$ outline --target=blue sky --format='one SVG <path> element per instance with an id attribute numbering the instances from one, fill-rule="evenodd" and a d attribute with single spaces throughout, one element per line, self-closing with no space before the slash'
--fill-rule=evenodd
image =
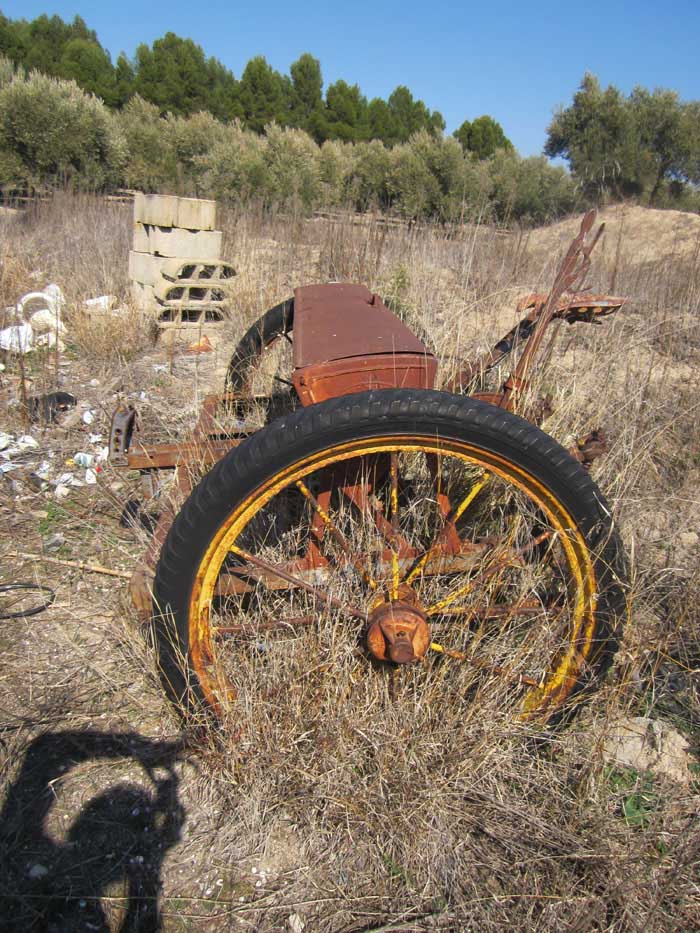
<path id="1" fill-rule="evenodd" d="M 403 0 L 356 0 L 344 4 L 306 0 L 268 0 L 257 4 L 215 0 L 200 3 L 177 0 L 122 0 L 116 3 L 51 0 L 0 0 L 0 9 L 8 18 L 33 18 L 42 13 L 56 13 L 68 20 L 79 13 L 115 58 L 122 49 L 130 56 L 140 42 L 150 43 L 168 30 L 197 41 L 208 55 L 216 56 L 239 77 L 249 58 L 262 53 L 273 66 L 283 72 L 306 50 L 320 60 L 326 85 L 339 78 L 359 85 L 365 95 L 386 97 L 399 84 L 405 84 L 432 109 L 441 110 L 450 133 L 466 118 L 488 113 L 498 120 L 523 156 L 541 152 L 548 122 L 555 106 L 568 104 L 586 70 L 628 92 L 635 85 L 676 89 L 683 99 L 700 99 L 700 0 L 677 0 L 667 5 L 655 0 L 589 0 L 587 5 L 559 0 L 481 0 L 477 3 Z"/>

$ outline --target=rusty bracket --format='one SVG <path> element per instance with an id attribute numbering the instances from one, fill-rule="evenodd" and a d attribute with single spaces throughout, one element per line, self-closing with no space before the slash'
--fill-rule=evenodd
<path id="1" fill-rule="evenodd" d="M 597 319 L 617 311 L 627 299 L 605 295 L 591 295 L 584 291 L 575 292 L 590 271 L 591 254 L 604 229 L 603 223 L 589 239 L 597 213 L 593 210 L 584 214 L 579 232 L 570 245 L 558 269 L 551 291 L 547 294 L 536 293 L 525 296 L 517 304 L 517 312 L 529 312 L 492 349 L 470 364 L 465 365 L 446 387 L 452 391 L 471 385 L 498 364 L 518 346 L 524 346 L 516 367 L 497 392 L 473 393 L 473 396 L 511 410 L 528 385 L 528 377 L 540 348 L 546 330 L 554 320 L 565 320 L 571 324 L 579 322 L 597 323 Z"/>
<path id="2" fill-rule="evenodd" d="M 138 428 L 137 410 L 131 405 L 119 405 L 113 414 L 110 427 L 109 450 L 109 459 L 116 465 L 125 465 L 127 460 L 129 448 L 131 444 L 134 430 Z"/>
<path id="3" fill-rule="evenodd" d="M 600 457 L 607 453 L 608 449 L 607 437 L 603 429 L 595 429 L 576 441 L 574 445 L 569 449 L 569 453 L 584 466 L 585 469 L 589 470 L 593 462 Z"/>

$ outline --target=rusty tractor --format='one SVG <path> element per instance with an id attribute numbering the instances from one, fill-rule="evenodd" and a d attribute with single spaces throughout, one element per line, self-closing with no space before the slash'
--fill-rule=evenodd
<path id="1" fill-rule="evenodd" d="M 124 406 L 113 415 L 109 453 L 114 464 L 140 471 L 160 510 L 149 549 L 130 586 L 137 608 L 154 626 L 164 681 L 171 696 L 186 709 L 204 707 L 223 718 L 235 712 L 241 671 L 254 669 L 261 654 L 284 667 L 286 655 L 321 651 L 329 668 L 336 662 L 340 639 L 368 670 L 409 668 L 428 678 L 447 665 L 465 697 L 477 682 L 493 686 L 500 705 L 505 696 L 517 717 L 545 723 L 571 708 L 576 694 L 595 683 L 609 666 L 625 613 L 624 556 L 608 507 L 585 467 L 606 448 L 604 433 L 594 432 L 567 452 L 537 427 L 548 404 L 527 402 L 526 393 L 552 322 L 593 323 L 620 308 L 624 299 L 581 292 L 602 227 L 594 233 L 595 212 L 589 212 L 564 257 L 549 295 L 530 295 L 518 305 L 524 317 L 488 353 L 461 367 L 444 392 L 435 392 L 437 358 L 383 302 L 362 285 L 336 284 L 301 287 L 252 326 L 233 353 L 224 392 L 207 397 L 188 442 L 148 445 L 138 442 L 136 410 Z M 276 346 L 291 354 L 288 371 L 275 373 L 275 391 L 263 396 L 254 392 L 255 373 Z M 482 390 L 483 377 L 513 355 L 518 361 L 496 392 Z M 162 493 L 160 479 L 171 476 L 171 494 Z"/>

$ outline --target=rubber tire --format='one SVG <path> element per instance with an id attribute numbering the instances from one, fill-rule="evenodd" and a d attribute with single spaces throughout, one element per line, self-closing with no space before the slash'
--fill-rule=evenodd
<path id="1" fill-rule="evenodd" d="M 252 368 L 261 355 L 264 349 L 280 337 L 290 332 L 293 328 L 294 310 L 294 299 L 290 298 L 270 309 L 249 328 L 236 347 L 229 363 L 226 379 L 226 391 L 240 392 L 244 390 Z"/>
<path id="2" fill-rule="evenodd" d="M 626 608 L 625 590 L 626 566 L 623 549 L 604 498 L 586 471 L 555 440 L 530 423 L 495 406 L 468 397 L 430 390 L 375 390 L 337 398 L 295 412 L 258 431 L 219 461 L 194 489 L 172 525 L 163 546 L 155 574 L 153 618 L 163 681 L 171 697 L 181 707 L 201 707 L 204 699 L 193 670 L 177 661 L 188 656 L 189 605 L 195 578 L 210 541 L 238 503 L 252 494 L 261 484 L 300 459 L 345 442 L 376 436 L 421 435 L 463 441 L 505 458 L 538 479 L 566 509 L 585 538 L 594 563 L 598 598 L 595 635 L 596 654 L 588 666 L 585 683 L 577 684 L 577 691 L 601 677 L 608 669 L 616 649 Z M 173 625 L 176 645 L 173 649 Z"/>

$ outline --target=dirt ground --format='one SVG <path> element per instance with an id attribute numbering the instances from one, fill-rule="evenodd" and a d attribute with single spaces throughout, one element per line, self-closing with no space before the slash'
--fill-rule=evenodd
<path id="1" fill-rule="evenodd" d="M 610 229 L 594 268 L 592 288 L 631 296 L 628 305 L 601 327 L 562 327 L 542 382 L 556 409 L 544 428 L 566 445 L 595 426 L 606 428 L 611 451 L 593 470 L 619 521 L 631 562 L 631 619 L 612 676 L 571 725 L 557 733 L 497 732 L 467 717 L 444 728 L 432 721 L 410 743 L 351 731 L 349 740 L 310 748 L 293 730 L 285 749 L 216 732 L 191 734 L 163 697 L 148 632 L 129 603 L 127 581 L 149 545 L 149 531 L 119 522 L 127 501 L 141 497 L 139 477 L 103 461 L 92 485 L 73 458 L 78 453 L 98 454 L 108 438 L 111 413 L 120 401 L 138 406 L 143 440 L 186 438 L 204 396 L 220 388 L 231 349 L 250 322 L 301 284 L 339 279 L 363 281 L 387 297 L 405 320 L 437 350 L 446 377 L 457 358 L 488 346 L 517 320 L 514 301 L 523 293 L 544 288 L 577 220 L 521 235 L 487 230 L 398 232 L 344 222 L 267 219 L 248 213 L 224 214 L 225 255 L 239 270 L 228 323 L 212 331 L 213 353 L 192 355 L 154 339 L 152 322 L 127 304 L 128 209 L 66 196 L 28 216 L 0 220 L 0 305 L 55 280 L 66 292 L 65 350 L 26 356 L 23 375 L 15 356 L 3 357 L 1 431 L 11 435 L 6 452 L 25 434 L 36 442 L 8 456 L 15 467 L 0 478 L 0 583 L 41 583 L 55 594 L 51 606 L 34 616 L 2 621 L 0 692 L 0 930 L 238 930 L 342 931 L 507 929 L 552 930 L 689 930 L 699 927 L 700 784 L 699 587 L 700 475 L 700 281 L 697 270 L 700 219 L 692 215 L 617 208 L 605 213 Z M 49 424 L 23 422 L 17 384 L 24 374 L 30 396 L 57 389 L 74 394 L 78 404 Z M 101 319 L 85 314 L 83 299 L 115 293 L 125 315 Z M 323 734 L 346 730 L 342 709 Z M 641 737 L 628 742 L 631 721 Z"/>

